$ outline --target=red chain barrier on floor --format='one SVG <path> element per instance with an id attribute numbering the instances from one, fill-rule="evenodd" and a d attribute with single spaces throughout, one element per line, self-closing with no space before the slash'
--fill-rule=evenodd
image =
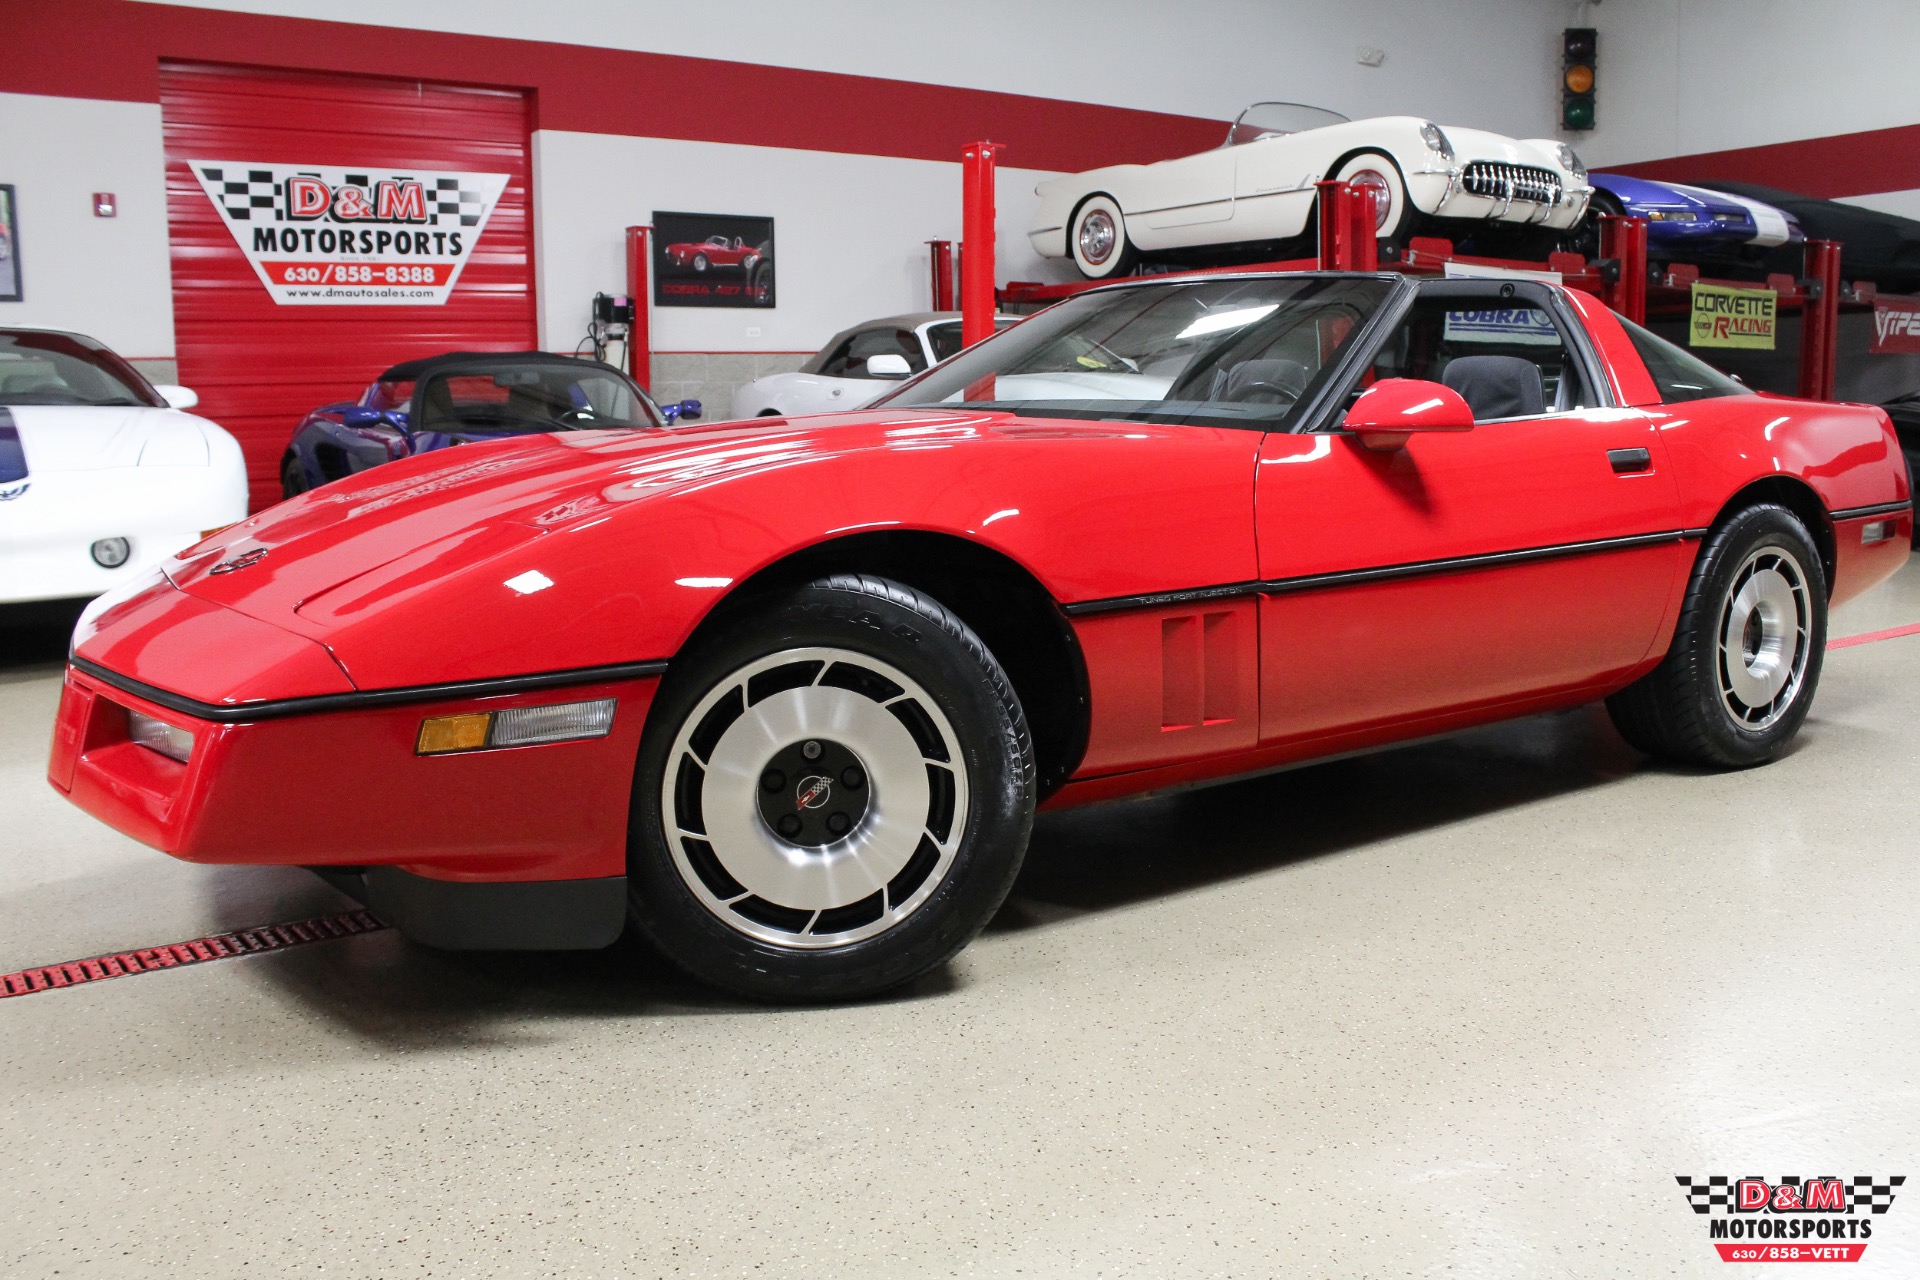
<path id="1" fill-rule="evenodd" d="M 1916 634 L 1920 634 L 1920 623 L 1833 639 L 1829 641 L 1827 648 L 1831 650 L 1872 642 Z"/>
<path id="2" fill-rule="evenodd" d="M 252 955 L 384 929 L 385 925 L 363 910 L 305 921 L 272 925 L 178 943 L 39 967 L 0 975 L 0 999 L 140 973 L 244 955 Z"/>

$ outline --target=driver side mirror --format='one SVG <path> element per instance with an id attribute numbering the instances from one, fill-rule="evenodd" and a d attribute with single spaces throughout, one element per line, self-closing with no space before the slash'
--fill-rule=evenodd
<path id="1" fill-rule="evenodd" d="M 686 399 L 679 402 L 659 406 L 663 417 L 668 425 L 674 425 L 683 420 L 691 421 L 699 419 L 703 411 L 702 402 L 696 399 Z"/>
<path id="2" fill-rule="evenodd" d="M 867 358 L 865 369 L 868 376 L 876 378 L 897 379 L 910 376 L 911 368 L 905 356 L 895 353 L 880 353 Z"/>
<path id="3" fill-rule="evenodd" d="M 169 384 L 154 385 L 154 390 L 159 394 L 168 407 L 178 410 L 189 410 L 199 405 L 199 398 L 196 392 L 187 387 Z"/>
<path id="4" fill-rule="evenodd" d="M 1472 409 L 1458 393 L 1439 383 L 1415 379 L 1391 378 L 1379 380 L 1360 394 L 1342 422 L 1343 429 L 1357 435 L 1362 445 L 1373 451 L 1387 452 L 1403 449 L 1414 432 L 1466 432 L 1475 426 Z"/>

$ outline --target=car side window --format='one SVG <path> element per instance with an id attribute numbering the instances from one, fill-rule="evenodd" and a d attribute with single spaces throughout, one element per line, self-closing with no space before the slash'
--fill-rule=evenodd
<path id="1" fill-rule="evenodd" d="M 868 378 L 866 363 L 871 356 L 881 354 L 897 354 L 905 358 L 911 371 L 917 373 L 928 366 L 917 336 L 909 330 L 887 328 L 860 331 L 841 344 L 823 364 L 819 372 L 825 376 L 847 378 Z"/>
<path id="2" fill-rule="evenodd" d="M 1659 391 L 1662 403 L 1678 403 L 1701 399 L 1749 393 L 1749 388 L 1669 342 L 1622 317 L 1621 323 Z"/>
<path id="3" fill-rule="evenodd" d="M 1413 378 L 1440 382 L 1459 392 L 1474 411 L 1476 421 L 1485 422 L 1566 412 L 1596 404 L 1556 319 L 1542 307 L 1516 298 L 1421 298 L 1379 351 L 1372 368 L 1374 378 Z"/>

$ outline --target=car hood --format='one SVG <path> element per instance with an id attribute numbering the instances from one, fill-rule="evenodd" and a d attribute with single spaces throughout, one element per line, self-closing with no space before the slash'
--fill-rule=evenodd
<path id="1" fill-rule="evenodd" d="M 107 407 L 59 405 L 6 406 L 2 411 L 12 420 L 29 473 L 75 472 L 141 466 L 206 466 L 209 460 L 207 436 L 201 419 L 175 410 L 133 406 Z"/>
<path id="2" fill-rule="evenodd" d="M 422 587 L 539 539 L 623 515 L 635 504 L 756 472 L 814 464 L 841 454 L 921 446 L 942 430 L 976 434 L 984 415 L 885 410 L 652 431 L 592 431 L 515 437 L 412 457 L 326 485 L 271 508 L 183 552 L 164 566 L 169 579 L 182 590 L 262 620 L 286 625 L 302 619 L 308 631 L 345 622 L 359 599 Z"/>
<path id="3" fill-rule="evenodd" d="M 1451 125 L 1441 125 L 1442 130 L 1454 150 L 1457 164 L 1463 165 L 1478 161 L 1487 161 L 1543 167 L 1565 174 L 1554 150 L 1536 143 L 1482 130 Z"/>
<path id="4" fill-rule="evenodd" d="M 1593 185 L 1614 195 L 1629 207 L 1672 208 L 1745 215 L 1745 208 L 1734 200 L 1700 188 L 1685 187 L 1613 173 L 1595 173 L 1590 176 Z"/>

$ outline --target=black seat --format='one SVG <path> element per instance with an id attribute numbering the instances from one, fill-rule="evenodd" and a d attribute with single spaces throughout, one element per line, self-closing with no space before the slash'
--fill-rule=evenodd
<path id="1" fill-rule="evenodd" d="M 1498 355 L 1456 357 L 1446 365 L 1441 380 L 1444 385 L 1460 394 L 1471 409 L 1476 422 L 1535 415 L 1545 412 L 1543 379 L 1538 366 L 1525 358 Z"/>

